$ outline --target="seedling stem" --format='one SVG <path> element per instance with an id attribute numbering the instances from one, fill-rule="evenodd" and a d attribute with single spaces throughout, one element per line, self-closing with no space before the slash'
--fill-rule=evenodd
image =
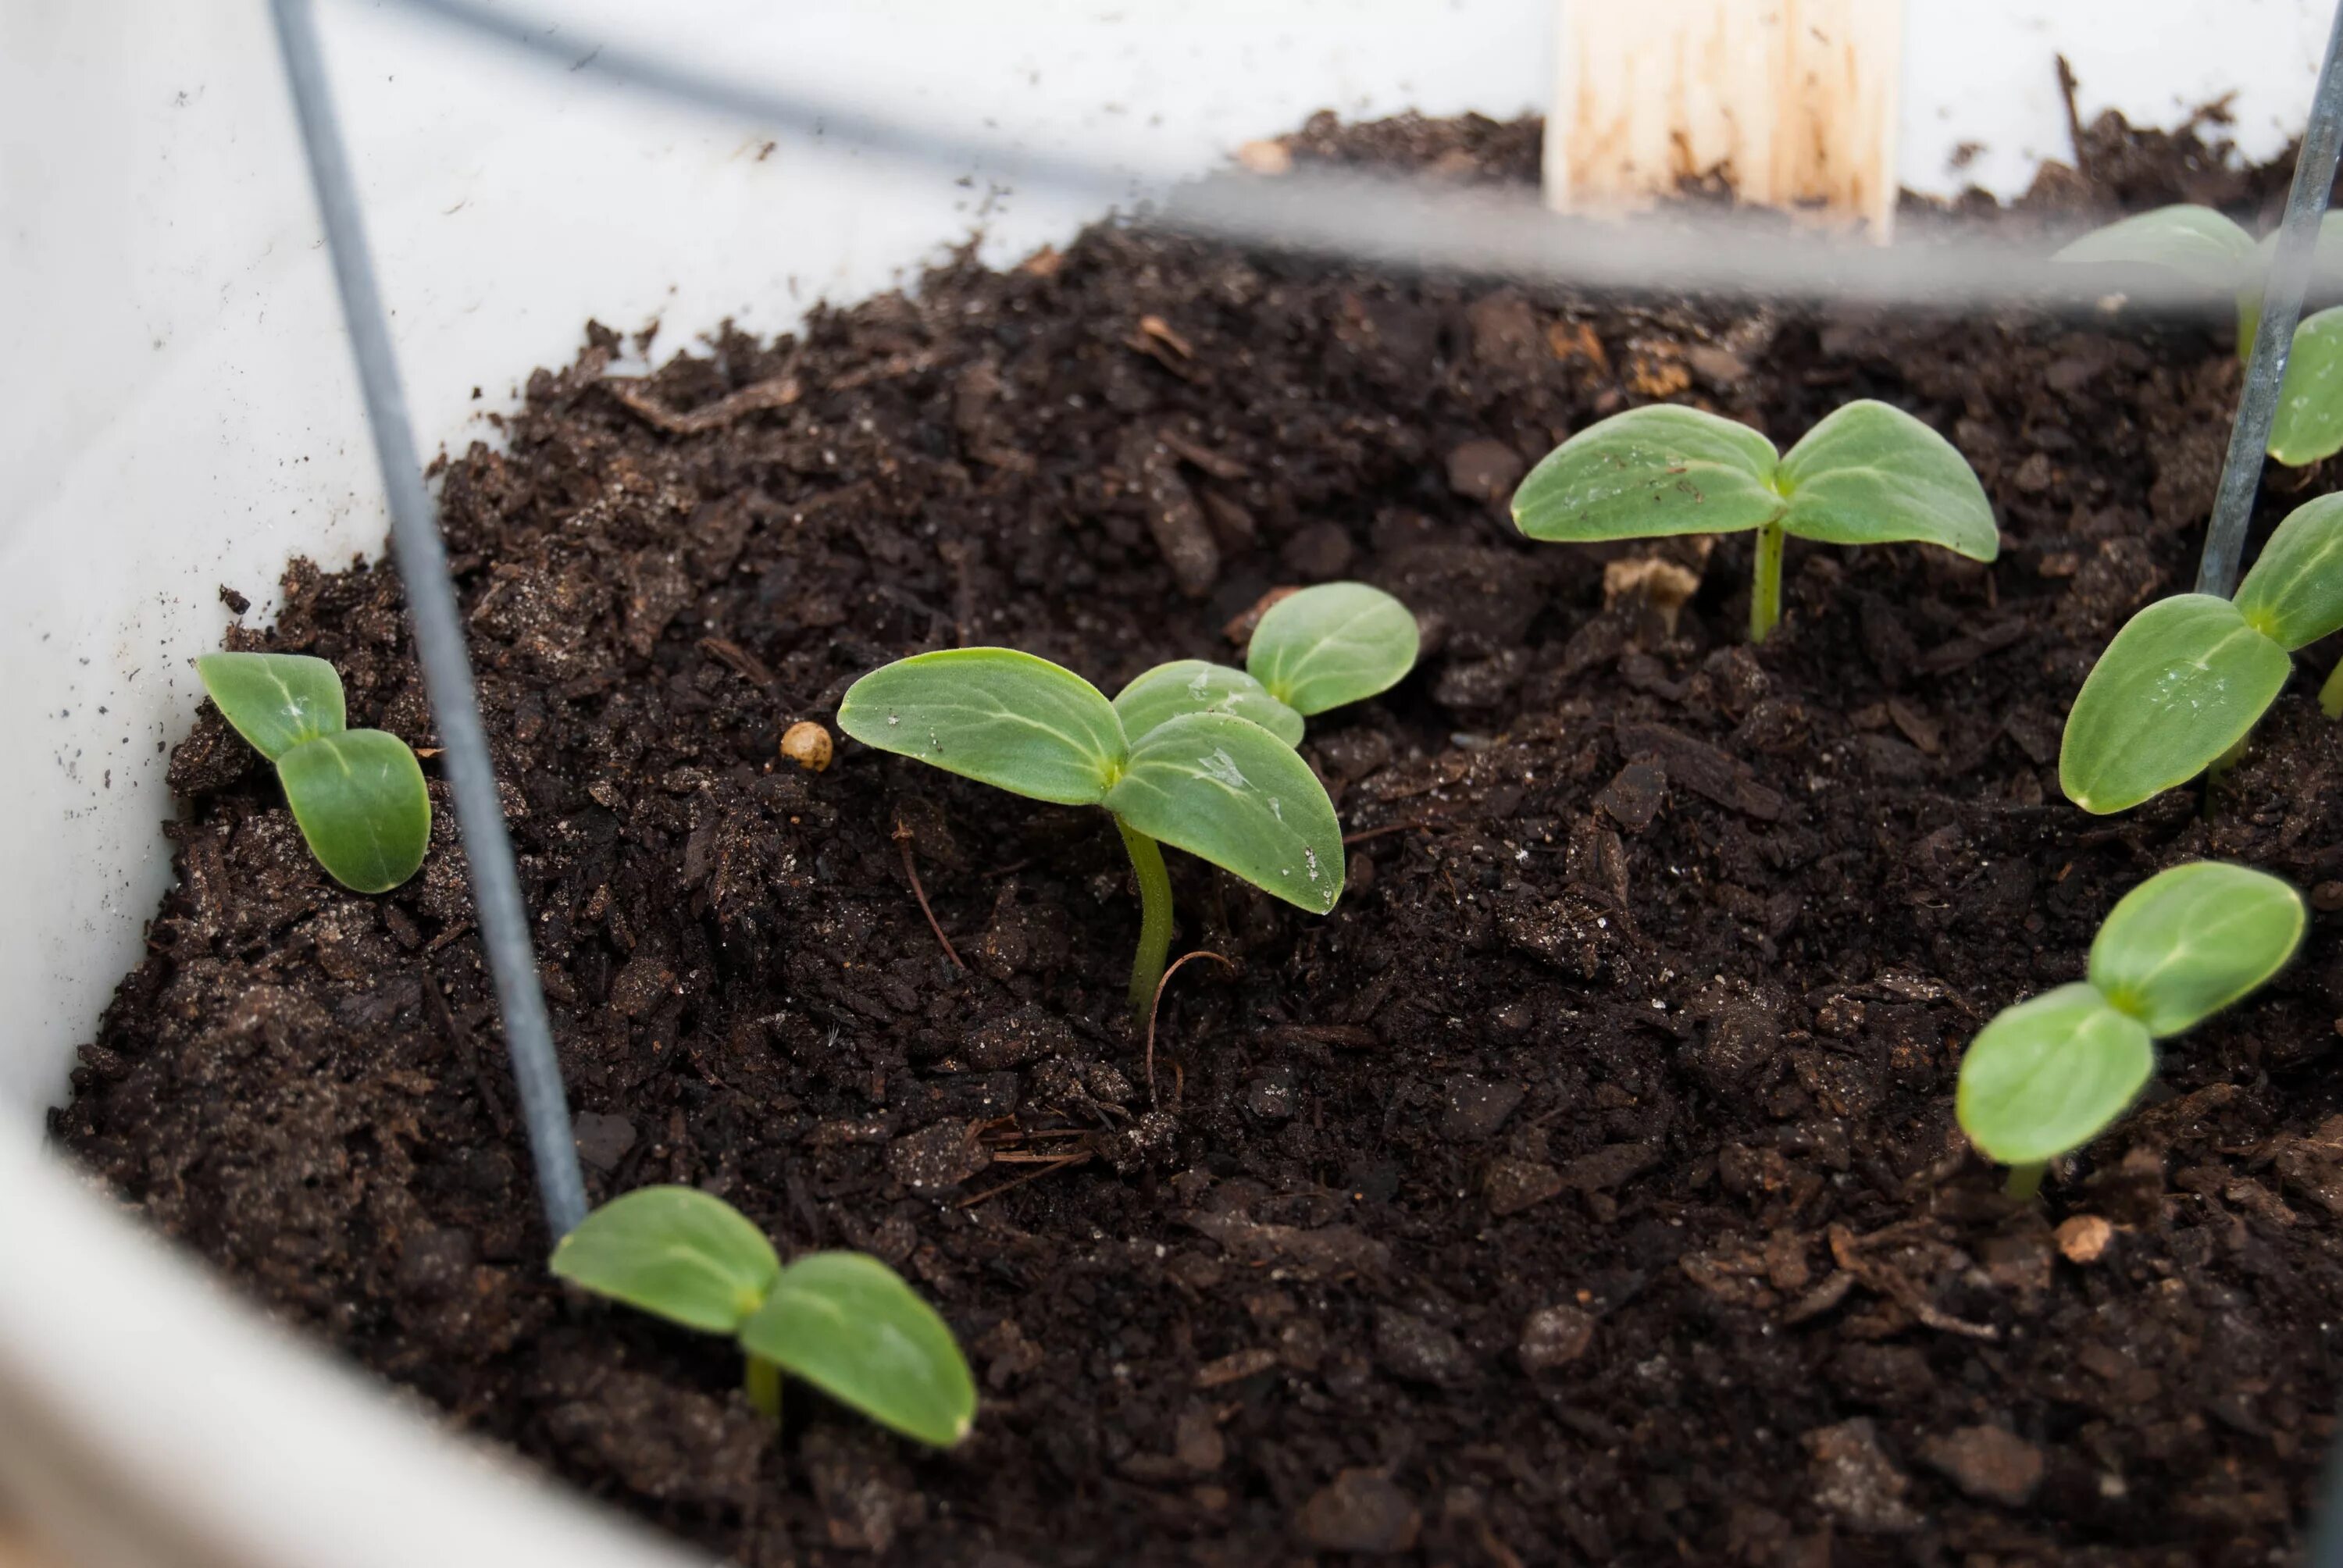
<path id="1" fill-rule="evenodd" d="M 2021 1164 L 2011 1167 L 2005 1184 L 2005 1192 L 2009 1198 L 2021 1202 L 2030 1202 L 2037 1194 L 2047 1168 L 2046 1161 Z"/>
<path id="2" fill-rule="evenodd" d="M 1131 828 L 1119 814 L 1114 818 L 1133 865 L 1141 901 L 1141 927 L 1131 980 L 1130 1000 L 1135 1023 L 1143 1027 L 1165 967 L 1173 923 L 1172 897 L 1166 867 L 1157 840 Z"/>
<path id="3" fill-rule="evenodd" d="M 1750 618 L 1750 638 L 1753 643 L 1762 642 L 1779 622 L 1781 614 L 1781 577 L 1785 538 L 1785 530 L 1777 523 L 1759 527 L 1756 536 L 1755 560 Z"/>
<path id="4" fill-rule="evenodd" d="M 781 1412 L 781 1370 L 777 1362 L 754 1352 L 748 1352 L 745 1357 L 744 1389 L 751 1406 L 768 1418 L 778 1422 Z"/>
<path id="5" fill-rule="evenodd" d="M 2343 719 L 2343 659 L 2339 659 L 2320 689 L 2318 701 L 2323 713 L 2331 719 Z"/>

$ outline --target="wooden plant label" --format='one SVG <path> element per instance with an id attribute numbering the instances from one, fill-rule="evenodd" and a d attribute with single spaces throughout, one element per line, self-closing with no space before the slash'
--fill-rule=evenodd
<path id="1" fill-rule="evenodd" d="M 1903 0 L 1558 0 L 1556 86 L 1546 126 L 1544 188 L 1548 206 L 1561 212 L 1596 212 L 1640 207 L 1689 179 L 1719 174 L 1744 202 L 1800 210 L 1839 224 L 1862 224 L 1880 242 L 1888 239 L 1896 195 L 1896 159 Z"/>

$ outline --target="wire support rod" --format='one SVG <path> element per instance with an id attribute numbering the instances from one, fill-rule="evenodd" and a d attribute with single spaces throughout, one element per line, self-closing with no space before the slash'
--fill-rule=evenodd
<path id="1" fill-rule="evenodd" d="M 541 990 L 528 916 L 476 695 L 456 594 L 419 462 L 350 166 L 335 112 L 310 0 L 270 0 L 273 15 L 389 505 L 393 551 L 403 582 L 427 691 L 436 719 L 468 868 L 479 930 L 490 966 L 548 1232 L 558 1241 L 585 1218 L 586 1196 L 566 1096 Z"/>

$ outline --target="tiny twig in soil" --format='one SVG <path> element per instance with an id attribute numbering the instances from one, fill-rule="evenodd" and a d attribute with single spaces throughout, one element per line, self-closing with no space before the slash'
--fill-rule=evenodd
<path id="1" fill-rule="evenodd" d="M 1428 829 L 1443 826 L 1441 822 L 1432 819 L 1410 819 L 1357 831 L 1344 836 L 1341 841 L 1347 846 L 1394 833 L 1420 829 Z"/>
<path id="2" fill-rule="evenodd" d="M 489 1081 L 469 1030 L 450 1007 L 427 964 L 417 967 L 427 1009 L 448 1038 L 464 1062 L 500 1137 L 509 1137 L 514 1129 L 511 1118 Z"/>
<path id="3" fill-rule="evenodd" d="M 710 636 L 700 638 L 699 647 L 743 677 L 759 685 L 770 689 L 777 684 L 775 676 L 756 656 L 730 640 L 719 637 Z"/>
<path id="4" fill-rule="evenodd" d="M 1040 1179 L 1059 1171 L 1086 1163 L 1091 1157 L 1091 1151 L 1085 1150 L 1019 1176 L 980 1193 L 973 1194 L 958 1201 L 954 1207 L 964 1209 L 973 1207 L 1014 1188 Z"/>
<path id="5" fill-rule="evenodd" d="M 2068 60 L 2062 53 L 2054 56 L 2077 172 L 2088 181 L 2091 176 L 2090 162 L 2086 145 L 2084 127 L 2080 119 L 2077 101 L 2078 81 Z"/>
<path id="6" fill-rule="evenodd" d="M 604 377 L 600 384 L 627 409 L 661 431 L 675 435 L 694 435 L 722 427 L 750 413 L 789 407 L 802 397 L 802 388 L 794 375 L 786 373 L 751 385 L 702 407 L 680 413 L 667 407 L 641 389 L 646 377 Z"/>
<path id="7" fill-rule="evenodd" d="M 1151 1106 L 1159 1103 L 1155 1088 L 1154 1067 L 1154 1048 L 1157 1017 L 1164 990 L 1174 974 L 1188 962 L 1198 958 L 1210 959 L 1232 970 L 1235 966 L 1223 955 L 1205 950 L 1198 950 L 1183 955 L 1166 969 L 1158 981 L 1150 1004 L 1147 1023 L 1145 1055 L 1145 1069 Z"/>
<path id="8" fill-rule="evenodd" d="M 906 871 L 919 906 L 947 956 L 958 970 L 966 973 L 967 967 L 936 918 L 918 874 L 911 843 L 914 834 L 898 819 L 891 835 L 900 847 Z"/>

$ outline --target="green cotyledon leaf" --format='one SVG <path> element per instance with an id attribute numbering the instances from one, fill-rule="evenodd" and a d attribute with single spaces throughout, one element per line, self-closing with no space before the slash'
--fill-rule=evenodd
<path id="1" fill-rule="evenodd" d="M 2132 889 L 2108 914 L 2091 947 L 2088 979 L 2117 1009 L 2139 1020 L 2152 1035 L 2160 1038 L 2184 1030 L 2262 985 L 2292 957 L 2306 930 L 2308 912 L 2299 894 L 2285 880 L 2245 867 L 2211 860 L 2173 867 Z"/>
<path id="2" fill-rule="evenodd" d="M 1277 601 L 1262 617 L 1247 646 L 1247 668 L 1269 691 L 1302 715 L 1312 715 L 1379 694 L 1396 684 L 1415 664 L 1420 636 L 1414 616 L 1395 597 L 1363 583 L 1336 582 L 1303 588 Z"/>
<path id="3" fill-rule="evenodd" d="M 2236 593 L 2234 604 L 2246 623 L 2290 651 L 2343 628 L 2343 493 L 2318 498 L 2295 509 L 2275 529 Z"/>
<path id="4" fill-rule="evenodd" d="M 429 796 L 417 757 L 402 739 L 385 731 L 361 729 L 324 735 L 293 747 L 277 759 L 277 769 L 287 800 L 314 857 L 337 881 L 360 893 L 380 893 L 401 885 L 418 869 L 428 849 L 431 823 Z"/>
<path id="5" fill-rule="evenodd" d="M 2008 1008 L 1991 1020 L 1974 1040 L 1961 1060 L 1956 1089 L 1956 1120 L 1975 1145 L 1990 1158 L 2004 1164 L 2026 1165 L 2052 1160 L 2084 1145 L 2113 1121 L 2135 1099 L 2152 1070 L 2155 1052 L 2145 1025 L 2114 1007 L 2094 985 L 2077 981 Z"/>
<path id="6" fill-rule="evenodd" d="M 728 1202 L 694 1188 L 659 1184 L 629 1191 L 595 1210 L 557 1245 L 550 1260 L 551 1272 L 599 1294 L 704 1332 L 733 1334 L 765 1303 L 782 1272 L 779 1258 L 762 1232 Z"/>
<path id="7" fill-rule="evenodd" d="M 1722 533 L 1753 528 L 1779 518 L 1786 504 L 1771 485 L 1779 456 L 1768 438 L 1742 424 L 1700 410 L 1660 404 L 1606 417 L 1569 438 L 1530 470 L 1512 498 L 1513 518 L 1523 535 L 1544 541 L 1586 541 L 1691 533 Z"/>
<path id="8" fill-rule="evenodd" d="M 1190 852 L 1312 913 L 1332 910 L 1343 886 L 1344 862 L 1339 823 L 1324 789 L 1294 750 L 1260 726 L 1225 713 L 1202 713 L 1177 718 L 1155 728 L 1132 747 L 1126 772 L 1106 797 L 1106 807 L 1140 833 Z"/>
<path id="9" fill-rule="evenodd" d="M 1789 498 L 1781 526 L 1788 534 L 1822 542 L 1852 545 L 1910 541 L 1933 544 L 1974 559 L 1993 560 L 2000 541 L 1990 502 L 1970 465 L 1952 445 L 1921 420 L 1885 403 L 1859 399 L 1839 407 L 1816 425 L 1785 455 L 1776 483 Z"/>
<path id="10" fill-rule="evenodd" d="M 308 656 L 245 652 L 203 654 L 196 661 L 198 676 L 216 708 L 243 738 L 272 763 L 294 747 L 320 737 L 343 731 L 347 726 L 344 689 L 337 670 L 327 661 Z"/>
<path id="11" fill-rule="evenodd" d="M 948 1447 L 967 1435 L 977 1406 L 973 1379 L 949 1326 L 903 1280 L 879 1260 L 858 1252 L 825 1251 L 802 1256 L 783 1270 L 764 1303 L 738 1332 L 743 1348 L 775 1363 L 880 1423 L 932 1446 Z"/>
<path id="12" fill-rule="evenodd" d="M 1112 700 L 1127 736 L 1136 739 L 1168 719 L 1189 713 L 1211 711 L 1231 713 L 1259 724 L 1289 746 L 1298 746 L 1304 733 L 1303 716 L 1272 694 L 1247 671 L 1202 660 L 1187 659 L 1157 666 L 1134 678 Z"/>
<path id="13" fill-rule="evenodd" d="M 2303 467 L 2343 450 L 2343 307 L 2319 311 L 2303 320 L 2297 331 L 2273 418 L 2268 451 L 2278 463 Z"/>
<path id="14" fill-rule="evenodd" d="M 2198 774 L 2245 736 L 2282 688 L 2292 668 L 2288 650 L 2247 624 L 2229 599 L 2187 593 L 2154 602 L 2120 629 L 2086 679 L 2065 725 L 2059 760 L 2060 787 L 2074 803 L 2095 815 L 2125 810 Z"/>
<path id="15" fill-rule="evenodd" d="M 2173 205 L 2138 214 L 2087 234 L 2056 252 L 2055 259 L 2071 263 L 2114 266 L 2151 266 L 2168 268 L 2216 290 L 2232 291 L 2249 280 L 2256 243 L 2244 228 L 2213 208 L 2194 205 Z"/>
<path id="16" fill-rule="evenodd" d="M 849 689 L 838 710 L 839 728 L 866 745 L 907 756 L 1032 799 L 1071 805 L 1099 803 L 1129 750 L 1122 724 L 1107 699 L 1081 676 L 1038 657 L 1008 648 L 979 648 L 940 651 L 907 658 L 861 677 Z"/>

